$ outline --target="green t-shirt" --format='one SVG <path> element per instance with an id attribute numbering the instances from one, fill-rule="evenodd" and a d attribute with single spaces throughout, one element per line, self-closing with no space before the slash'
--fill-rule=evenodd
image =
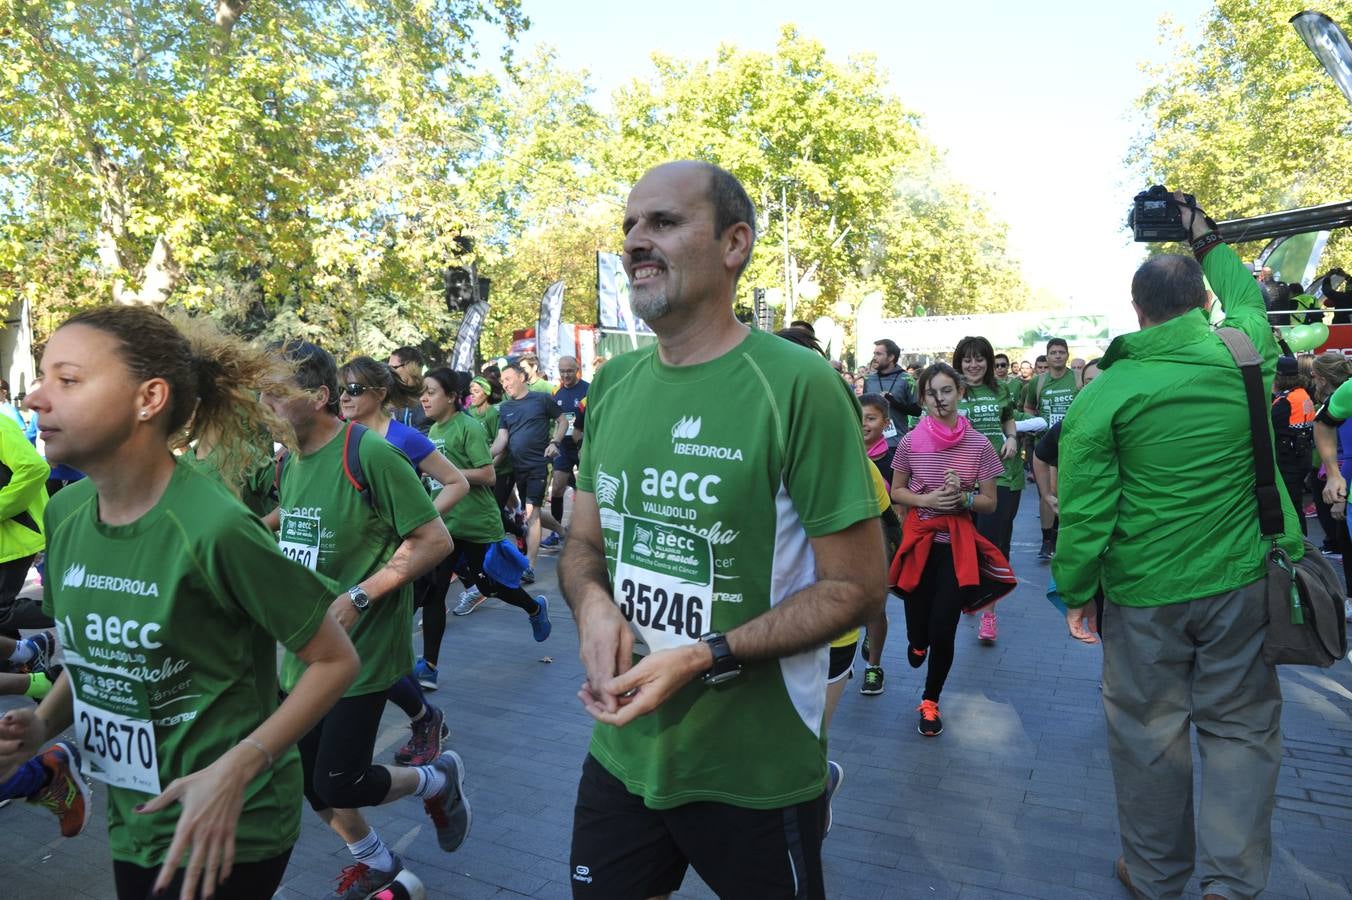
<path id="1" fill-rule="evenodd" d="M 239 489 L 239 500 L 253 513 L 261 518 L 271 512 L 276 506 L 275 499 L 272 494 L 276 473 L 275 463 L 270 457 L 259 460 L 246 471 Z M 197 458 L 191 450 L 183 454 L 183 458 L 196 469 L 209 477 L 221 481 L 220 471 L 215 462 L 215 458 L 219 453 L 219 448 L 213 448 L 204 459 Z"/>
<path id="2" fill-rule="evenodd" d="M 997 452 L 1001 452 L 1004 442 L 1004 422 L 1014 418 L 1013 406 L 1002 384 L 998 386 L 998 390 L 994 391 L 982 384 L 967 387 L 965 395 L 959 402 L 959 413 L 966 416 L 975 429 L 989 439 Z M 1012 460 L 1001 460 L 1006 470 L 997 480 L 997 485 L 1015 490 L 1022 490 L 1025 480 L 1021 459 L 1017 455 Z"/>
<path id="3" fill-rule="evenodd" d="M 590 388 L 577 489 L 595 494 L 615 601 L 648 650 L 691 645 L 701 634 L 735 628 L 817 580 L 808 537 L 830 534 L 879 515 L 854 403 L 838 374 L 819 355 L 770 334 L 752 331 L 737 347 L 715 360 L 686 367 L 666 366 L 650 346 L 607 361 Z M 826 783 L 823 719 L 828 642 L 815 649 L 778 660 L 746 662 L 739 678 L 713 689 L 694 679 L 654 711 L 619 729 L 597 723 L 589 749 L 593 756 L 652 808 L 669 808 L 695 801 L 712 801 L 767 810 L 819 797 Z"/>
<path id="4" fill-rule="evenodd" d="M 554 389 L 553 385 L 546 379 L 542 378 L 529 383 L 528 390 L 548 394 L 552 396 Z"/>
<path id="5" fill-rule="evenodd" d="M 48 551 L 43 607 L 55 620 L 76 696 L 74 734 L 89 767 L 95 766 L 124 784 L 108 788 L 109 844 L 113 858 L 146 867 L 161 865 L 171 842 L 180 809 L 175 805 L 157 814 L 137 814 L 132 809 L 175 779 L 206 767 L 249 734 L 277 708 L 276 644 L 296 652 L 312 638 L 331 604 L 332 592 L 316 575 L 282 557 L 270 532 L 216 481 L 181 459 L 164 493 L 154 507 L 131 525 L 112 526 L 99 522 L 96 487 L 86 478 L 55 495 L 46 512 Z M 248 785 L 236 837 L 236 861 L 253 863 L 282 853 L 297 841 L 300 823 L 301 766 L 292 748 Z"/>
<path id="6" fill-rule="evenodd" d="M 1054 378 L 1050 372 L 1037 376 L 1031 381 L 1026 406 L 1035 407 L 1038 414 L 1046 420 L 1049 428 L 1063 419 L 1067 410 L 1078 391 L 1075 374 L 1068 368 L 1060 378 Z"/>
<path id="7" fill-rule="evenodd" d="M 283 464 L 279 503 L 281 522 L 278 539 L 284 554 L 314 569 L 331 583 L 332 597 L 369 577 L 389 561 L 405 536 L 438 515 L 406 456 L 376 434 L 360 441 L 359 456 L 374 505 L 369 507 L 343 472 L 345 427 L 313 455 L 291 454 Z M 408 583 L 393 594 L 372 599 L 371 608 L 360 615 L 349 635 L 363 662 L 359 676 L 344 696 L 357 696 L 385 690 L 412 668 L 412 587 Z M 282 665 L 282 689 L 292 690 L 305 666 L 293 653 L 285 654 Z"/>
<path id="8" fill-rule="evenodd" d="M 482 413 L 472 405 L 466 411 L 469 415 L 481 423 L 489 440 L 490 448 L 492 443 L 496 438 L 500 429 L 500 414 L 497 405 L 485 404 Z M 495 473 L 500 476 L 512 473 L 513 470 L 509 453 L 504 453 L 501 463 L 495 464 Z"/>
<path id="9" fill-rule="evenodd" d="M 468 494 L 452 507 L 444 517 L 447 527 L 453 537 L 479 543 L 490 544 L 503 540 L 505 536 L 502 520 L 492 488 L 484 485 L 471 484 Z M 491 464 L 488 438 L 480 421 L 462 413 L 457 413 L 444 423 L 433 423 L 428 436 L 439 451 L 461 470 L 477 469 Z M 433 499 L 439 494 L 442 488 L 440 483 L 431 481 Z"/>

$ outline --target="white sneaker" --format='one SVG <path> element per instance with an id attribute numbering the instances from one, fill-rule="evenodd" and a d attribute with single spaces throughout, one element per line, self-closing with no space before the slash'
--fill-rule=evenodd
<path id="1" fill-rule="evenodd" d="M 471 613 L 486 599 L 476 587 L 472 587 L 460 595 L 459 602 L 452 611 L 453 615 L 458 616 L 463 616 Z"/>
<path id="2" fill-rule="evenodd" d="M 1352 598 L 1345 598 L 1344 604 L 1345 612 L 1345 621 L 1352 624 Z"/>

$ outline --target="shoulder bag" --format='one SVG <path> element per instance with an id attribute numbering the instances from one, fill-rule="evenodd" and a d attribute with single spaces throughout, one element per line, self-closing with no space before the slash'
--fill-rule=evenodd
<path id="1" fill-rule="evenodd" d="M 1262 384 L 1261 359 L 1249 337 L 1236 328 L 1220 328 L 1216 332 L 1229 350 L 1242 374 L 1249 410 L 1254 459 L 1258 518 L 1263 539 L 1271 543 L 1267 553 L 1266 600 L 1269 619 L 1263 647 L 1264 661 L 1271 665 L 1312 665 L 1326 668 L 1346 656 L 1348 647 L 1343 604 L 1343 588 L 1331 565 L 1307 539 L 1304 543 L 1305 554 L 1295 563 L 1277 542 L 1284 532 L 1284 521 L 1277 480 L 1270 418 Z"/>

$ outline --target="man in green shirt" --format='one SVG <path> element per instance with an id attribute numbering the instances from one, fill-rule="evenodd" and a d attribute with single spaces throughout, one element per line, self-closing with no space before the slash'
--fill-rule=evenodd
<path id="1" fill-rule="evenodd" d="M 1049 429 L 1062 419 L 1079 389 L 1079 383 L 1075 373 L 1067 367 L 1069 354 L 1067 342 L 1061 338 L 1053 338 L 1048 341 L 1045 355 L 1046 371 L 1037 375 L 1028 386 L 1023 408 L 1027 414 L 1039 416 L 1045 420 Z M 1044 498 L 1040 498 L 1039 510 L 1043 541 L 1037 558 L 1047 561 L 1054 556 L 1056 544 L 1056 515 Z"/>
<path id="2" fill-rule="evenodd" d="M 538 357 L 532 353 L 526 353 L 518 361 L 521 368 L 525 371 L 528 390 L 553 395 L 554 388 L 548 379 L 544 377 L 540 369 Z"/>
<path id="3" fill-rule="evenodd" d="M 294 428 L 298 450 L 286 458 L 277 472 L 278 509 L 263 519 L 278 535 L 283 554 L 317 572 L 339 596 L 329 611 L 348 632 L 363 664 L 354 684 L 298 746 L 302 757 L 305 795 L 313 809 L 347 844 L 355 863 L 344 871 L 332 900 L 362 899 L 394 881 L 403 864 L 366 822 L 358 809 L 413 795 L 423 800 L 443 851 L 455 851 L 467 834 L 470 821 L 468 800 L 463 794 L 464 765 L 457 754 L 448 750 L 429 765 L 403 768 L 371 763 L 388 688 L 412 670 L 412 582 L 452 550 L 447 529 L 406 457 L 378 434 L 356 432 L 338 417 L 337 367 L 330 353 L 312 344 L 293 340 L 280 348 L 303 395 L 293 400 L 264 395 L 276 414 Z M 281 688 L 290 691 L 305 667 L 290 651 L 282 661 Z M 360 490 L 348 466 L 348 443 L 354 439 L 366 486 Z"/>
<path id="4" fill-rule="evenodd" d="M 1117 337 L 1099 363 L 1102 372 L 1068 410 L 1063 426 L 1058 473 L 1062 537 L 1052 571 L 1067 606 L 1071 635 L 1093 643 L 1094 596 L 1101 586 L 1105 597 L 1102 689 L 1124 855 L 1118 875 L 1143 897 L 1181 897 L 1200 850 L 1199 881 L 1205 898 L 1255 898 L 1265 889 L 1271 857 L 1271 819 L 1281 756 L 1281 694 L 1275 670 L 1261 658 L 1267 618 L 1265 592 L 1267 542 L 1259 530 L 1248 402 L 1238 366 L 1209 323 L 1203 273 L 1225 308 L 1223 327 L 1239 328 L 1260 352 L 1266 391 L 1271 389 L 1278 353 L 1256 281 L 1202 213 L 1177 196 L 1197 260 L 1177 255 L 1155 256 L 1138 269 L 1130 288 L 1141 331 Z M 1304 553 L 1295 510 L 1281 491 L 1285 528 L 1279 543 L 1294 560 Z M 1193 723 L 1201 755 L 1201 799 L 1195 827 L 1190 734 Z"/>
<path id="5" fill-rule="evenodd" d="M 690 864 L 719 896 L 824 896 L 820 854 L 828 783 L 823 730 L 829 640 L 875 616 L 885 595 L 881 534 L 872 479 L 850 393 L 822 356 L 739 323 L 732 312 L 736 284 L 754 245 L 754 208 L 734 176 L 703 162 L 676 162 L 648 171 L 630 193 L 625 214 L 624 262 L 635 312 L 654 329 L 657 344 L 610 360 L 592 381 L 571 531 L 560 562 L 561 587 L 575 614 L 587 681 L 578 696 L 597 722 L 579 787 L 570 864 L 574 895 L 652 897 L 677 890 Z"/>

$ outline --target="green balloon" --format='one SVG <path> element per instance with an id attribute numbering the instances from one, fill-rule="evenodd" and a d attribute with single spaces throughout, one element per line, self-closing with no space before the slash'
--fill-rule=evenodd
<path id="1" fill-rule="evenodd" d="M 1308 326 L 1313 332 L 1315 336 L 1311 349 L 1324 345 L 1329 340 L 1329 328 L 1324 322 L 1319 322 Z"/>
<path id="2" fill-rule="evenodd" d="M 1318 345 L 1315 341 L 1316 335 L 1309 325 L 1301 324 L 1292 327 L 1287 338 L 1287 342 L 1291 349 L 1296 352 L 1307 351 Z"/>

